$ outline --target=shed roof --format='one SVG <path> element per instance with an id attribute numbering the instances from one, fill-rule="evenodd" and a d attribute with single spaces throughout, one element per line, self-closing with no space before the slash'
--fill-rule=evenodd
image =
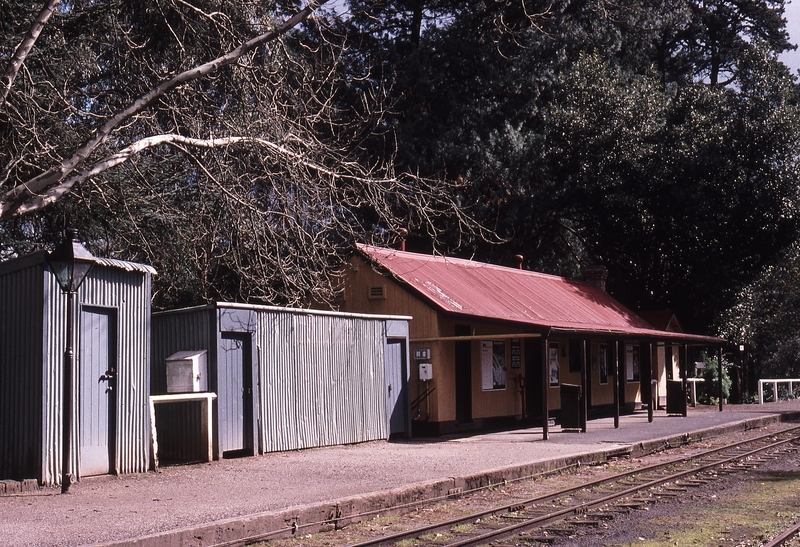
<path id="1" fill-rule="evenodd" d="M 0 275 L 5 274 L 36 265 L 46 263 L 47 251 L 41 250 L 30 254 L 0 262 Z M 100 266 L 124 270 L 130 272 L 137 272 L 145 274 L 156 275 L 156 270 L 151 266 L 143 264 L 115 259 L 100 257 L 94 257 L 94 263 Z"/>
<path id="2" fill-rule="evenodd" d="M 552 329 L 556 331 L 632 336 L 717 344 L 725 342 L 721 338 L 666 332 L 655 329 L 646 321 L 628 309 L 603 290 L 591 283 L 525 270 L 499 266 L 463 259 L 426 255 L 360 244 L 356 247 L 369 261 L 385 270 L 399 282 L 406 285 L 435 307 L 447 313 L 528 325 L 541 329 Z"/>

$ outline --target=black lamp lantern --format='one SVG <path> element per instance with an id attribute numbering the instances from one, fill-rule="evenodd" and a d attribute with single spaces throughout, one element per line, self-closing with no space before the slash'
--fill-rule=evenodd
<path id="1" fill-rule="evenodd" d="M 74 346 L 73 340 L 74 322 L 74 300 L 78 290 L 88 274 L 95 261 L 93 255 L 76 239 L 77 230 L 67 228 L 64 241 L 52 252 L 46 257 L 50 268 L 63 292 L 67 294 L 66 343 L 63 377 L 62 440 L 62 494 L 67 493 L 74 477 L 70 472 L 70 464 L 73 412 L 73 380 Z"/>
<path id="2" fill-rule="evenodd" d="M 65 239 L 53 252 L 49 254 L 47 260 L 53 273 L 56 277 L 59 285 L 63 292 L 67 294 L 77 292 L 95 261 L 93 256 L 80 242 L 76 240 L 77 230 L 73 229 L 67 229 Z"/>

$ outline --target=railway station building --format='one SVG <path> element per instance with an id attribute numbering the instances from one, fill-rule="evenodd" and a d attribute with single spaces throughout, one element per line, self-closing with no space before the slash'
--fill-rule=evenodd
<path id="1" fill-rule="evenodd" d="M 338 303 L 340 311 L 410 316 L 409 331 L 410 363 L 410 406 L 413 435 L 434 435 L 518 424 L 542 425 L 545 439 L 550 425 L 557 422 L 565 429 L 586 430 L 586 421 L 594 416 L 613 416 L 645 408 L 650 415 L 662 405 L 669 414 L 686 415 L 686 367 L 690 353 L 697 346 L 716 352 L 726 342 L 720 338 L 682 333 L 675 323 L 658 329 L 605 292 L 606 269 L 602 266 L 586 268 L 583 281 L 473 261 L 360 244 L 343 274 L 343 299 Z"/>

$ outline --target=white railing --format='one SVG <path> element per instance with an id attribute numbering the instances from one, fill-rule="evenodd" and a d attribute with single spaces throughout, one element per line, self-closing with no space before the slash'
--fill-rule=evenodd
<path id="1" fill-rule="evenodd" d="M 686 380 L 690 387 L 690 406 L 695 407 L 697 402 L 696 387 L 697 382 L 704 382 L 704 378 L 687 378 Z"/>
<path id="2" fill-rule="evenodd" d="M 764 399 L 763 388 L 764 384 L 772 384 L 774 402 L 778 402 L 778 383 L 788 383 L 789 394 L 793 394 L 793 383 L 800 383 L 800 379 L 760 379 L 758 385 L 759 404 L 764 404 Z"/>

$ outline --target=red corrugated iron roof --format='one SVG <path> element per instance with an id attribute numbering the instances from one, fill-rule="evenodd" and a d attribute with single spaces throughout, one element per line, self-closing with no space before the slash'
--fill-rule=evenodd
<path id="1" fill-rule="evenodd" d="M 410 287 L 437 308 L 448 313 L 525 324 L 542 328 L 588 332 L 601 332 L 664 338 L 696 339 L 700 341 L 720 343 L 720 339 L 659 331 L 598 287 L 589 283 L 531 271 L 499 266 L 462 259 L 427 255 L 359 244 L 358 249 L 368 260 L 388 271 L 394 278 Z"/>

